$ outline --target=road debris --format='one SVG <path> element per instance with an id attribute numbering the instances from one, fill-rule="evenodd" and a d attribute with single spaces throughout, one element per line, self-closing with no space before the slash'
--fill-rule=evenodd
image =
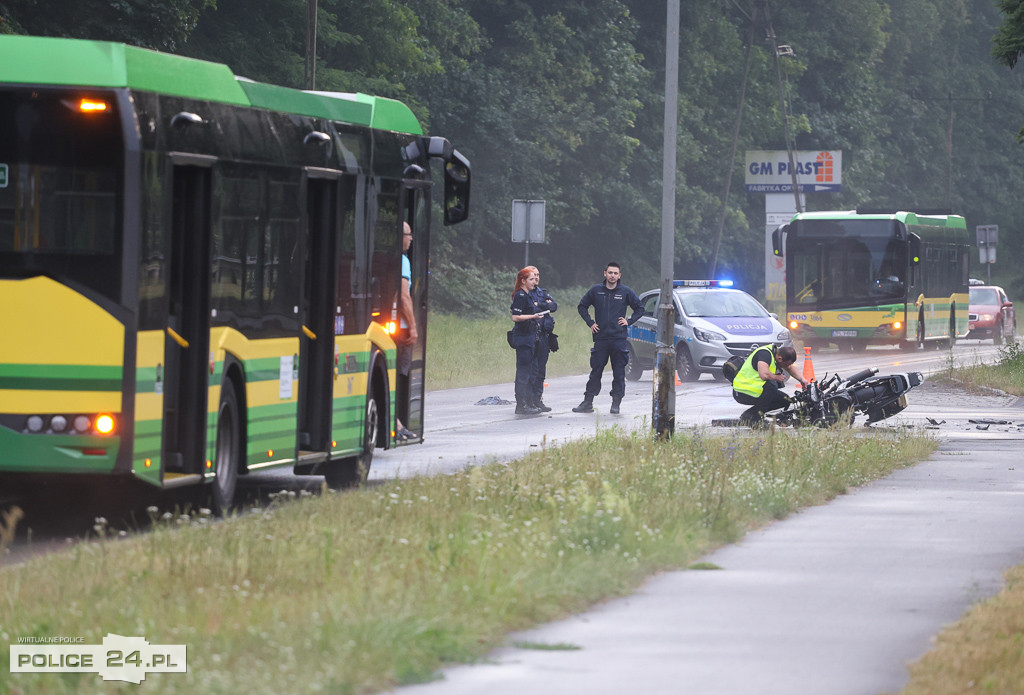
<path id="1" fill-rule="evenodd" d="M 497 396 L 490 396 L 479 400 L 474 405 L 511 405 L 513 401 L 504 400 Z"/>

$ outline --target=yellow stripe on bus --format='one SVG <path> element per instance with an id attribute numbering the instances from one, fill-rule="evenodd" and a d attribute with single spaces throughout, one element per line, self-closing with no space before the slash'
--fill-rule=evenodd
<path id="1" fill-rule="evenodd" d="M 0 390 L 0 400 L 4 412 L 13 413 L 42 413 L 107 412 L 116 413 L 121 411 L 122 392 L 72 391 Z"/>
<path id="2" fill-rule="evenodd" d="M 4 335 L 19 337 L 15 339 L 0 340 L 0 363 L 36 365 L 65 365 L 117 366 L 123 363 L 125 329 L 122 323 L 101 307 L 68 287 L 45 276 L 17 280 L 0 280 L 0 300 L 4 307 Z"/>

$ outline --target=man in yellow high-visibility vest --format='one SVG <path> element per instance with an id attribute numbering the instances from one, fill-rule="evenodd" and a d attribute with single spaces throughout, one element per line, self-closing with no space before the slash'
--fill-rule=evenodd
<path id="1" fill-rule="evenodd" d="M 765 412 L 784 407 L 790 399 L 781 391 L 780 385 L 786 381 L 786 376 L 780 373 L 779 368 L 786 371 L 805 388 L 808 384 L 794 368 L 797 356 L 793 347 L 786 346 L 777 348 L 772 343 L 757 348 L 751 352 L 733 379 L 733 398 L 740 404 L 752 406 L 741 414 L 740 422 L 751 427 L 763 426 Z"/>

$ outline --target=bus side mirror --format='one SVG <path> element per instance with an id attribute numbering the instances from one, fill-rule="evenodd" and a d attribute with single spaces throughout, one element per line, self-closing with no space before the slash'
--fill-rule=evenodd
<path id="1" fill-rule="evenodd" d="M 453 150 L 449 159 L 444 162 L 444 225 L 451 225 L 459 223 L 468 218 L 470 189 L 470 162 L 457 150 Z"/>
<path id="2" fill-rule="evenodd" d="M 772 232 L 772 244 L 774 257 L 784 257 L 783 246 L 783 236 L 788 227 L 784 225 L 777 228 Z"/>

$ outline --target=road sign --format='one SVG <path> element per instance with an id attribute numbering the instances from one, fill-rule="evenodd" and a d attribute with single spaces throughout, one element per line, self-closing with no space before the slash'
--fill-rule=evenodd
<path id="1" fill-rule="evenodd" d="M 512 242 L 541 243 L 545 242 L 545 200 L 513 200 L 512 217 Z"/>
<path id="2" fill-rule="evenodd" d="M 979 261 L 983 264 L 996 262 L 996 247 L 998 240 L 998 225 L 978 225 L 976 228 L 977 241 L 979 249 Z"/>

